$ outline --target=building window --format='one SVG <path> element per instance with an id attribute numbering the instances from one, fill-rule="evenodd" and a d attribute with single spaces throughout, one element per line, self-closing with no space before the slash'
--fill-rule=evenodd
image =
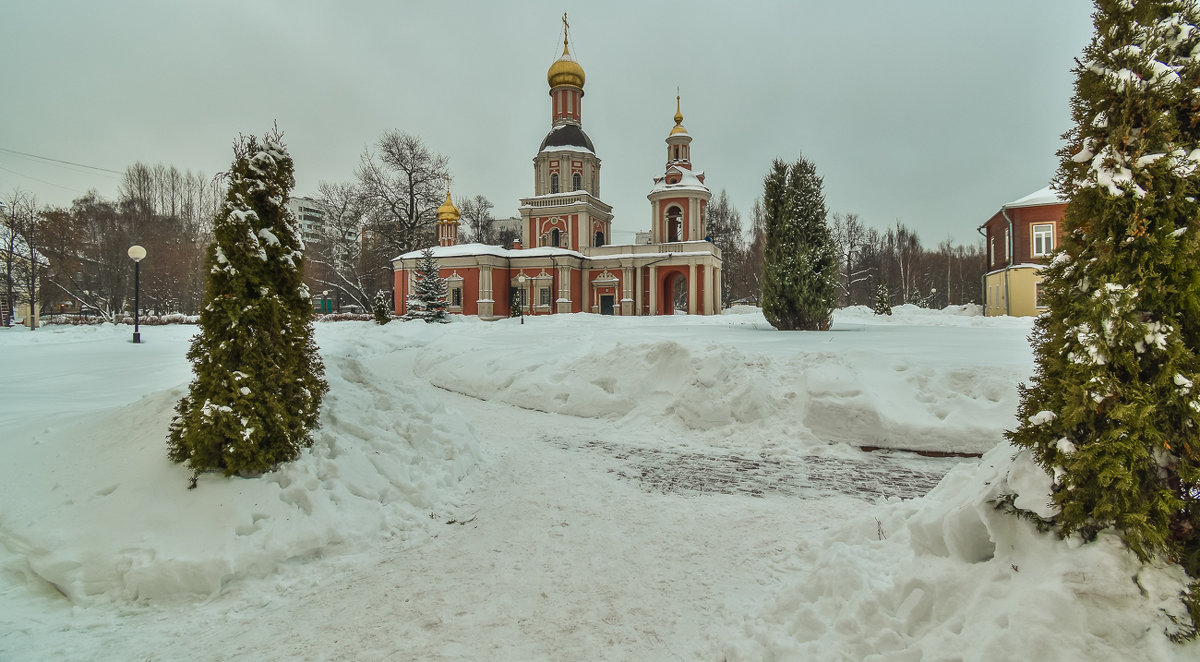
<path id="1" fill-rule="evenodd" d="M 550 238 L 550 245 L 554 247 L 560 247 L 561 234 L 560 230 L 556 228 L 551 231 Z"/>
<path id="2" fill-rule="evenodd" d="M 594 238 L 594 245 L 597 247 L 602 247 L 605 245 L 605 241 L 603 232 L 597 231 Z"/>
<path id="3" fill-rule="evenodd" d="M 1010 257 L 1010 238 L 1009 229 L 1005 227 L 1004 236 L 1004 243 L 1003 247 L 1004 253 L 1002 257 L 1003 260 L 1008 260 Z"/>
<path id="4" fill-rule="evenodd" d="M 1035 306 L 1038 308 L 1046 308 L 1048 307 L 1044 299 L 1043 284 L 1040 282 L 1035 283 Z"/>
<path id="5" fill-rule="evenodd" d="M 550 306 L 550 287 L 543 287 L 539 289 L 539 305 L 544 306 Z"/>
<path id="6" fill-rule="evenodd" d="M 1033 255 L 1042 257 L 1050 255 L 1054 248 L 1054 228 L 1053 224 L 1036 224 L 1032 226 L 1033 251 Z"/>
<path id="7" fill-rule="evenodd" d="M 456 308 L 462 308 L 462 287 L 457 287 L 450 290 L 450 306 Z"/>
<path id="8" fill-rule="evenodd" d="M 577 172 L 572 175 L 573 185 L 573 190 L 581 190 L 582 186 L 581 174 Z"/>
<path id="9" fill-rule="evenodd" d="M 989 237 L 988 256 L 988 262 L 989 268 L 995 265 L 995 237 Z"/>
<path id="10" fill-rule="evenodd" d="M 559 177 L 557 173 L 553 173 L 555 174 L 551 174 L 551 193 L 559 193 Z"/>

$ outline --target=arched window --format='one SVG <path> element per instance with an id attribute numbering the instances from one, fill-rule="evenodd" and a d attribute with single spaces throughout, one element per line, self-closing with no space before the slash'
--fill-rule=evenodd
<path id="1" fill-rule="evenodd" d="M 559 193 L 559 177 L 557 173 L 553 173 L 555 174 L 551 174 L 551 193 Z"/>
<path id="2" fill-rule="evenodd" d="M 681 220 L 682 212 L 680 208 L 673 206 L 667 210 L 667 216 L 668 242 L 677 242 L 682 241 L 682 224 Z"/>
<path id="3" fill-rule="evenodd" d="M 581 174 L 577 172 L 572 175 L 573 183 L 573 190 L 579 190 L 582 188 L 581 179 Z"/>
<path id="4" fill-rule="evenodd" d="M 560 230 L 556 228 L 551 231 L 550 238 L 550 245 L 556 247 L 560 247 Z"/>
<path id="5" fill-rule="evenodd" d="M 679 147 L 675 145 L 674 152 L 674 160 L 677 161 L 679 160 Z"/>
<path id="6" fill-rule="evenodd" d="M 597 247 L 601 247 L 605 245 L 604 240 L 604 233 L 598 230 L 595 234 L 594 245 Z"/>

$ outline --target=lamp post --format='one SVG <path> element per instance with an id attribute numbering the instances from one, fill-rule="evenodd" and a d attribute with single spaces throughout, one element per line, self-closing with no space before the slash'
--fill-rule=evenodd
<path id="1" fill-rule="evenodd" d="M 930 292 L 930 296 L 932 301 L 931 306 L 935 309 L 937 309 L 937 298 L 936 296 L 937 292 L 937 288 L 931 288 Z"/>
<path id="2" fill-rule="evenodd" d="M 147 253 L 145 248 L 139 245 L 133 245 L 128 250 L 128 255 L 135 263 L 135 303 L 134 307 L 135 327 L 133 335 L 133 343 L 137 344 L 141 343 L 139 324 L 139 315 L 140 303 L 139 299 L 140 289 L 140 261 L 145 258 Z"/>
<path id="3" fill-rule="evenodd" d="M 523 272 L 519 274 L 517 278 L 520 292 L 518 296 L 518 302 L 520 314 L 520 323 L 524 325 L 524 315 L 525 289 L 526 277 Z"/>

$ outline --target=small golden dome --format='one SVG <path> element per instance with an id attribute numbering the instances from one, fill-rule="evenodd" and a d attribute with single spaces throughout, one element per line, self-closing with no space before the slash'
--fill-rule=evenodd
<path id="1" fill-rule="evenodd" d="M 550 87 L 569 86 L 582 89 L 585 82 L 585 74 L 583 68 L 568 52 L 566 41 L 564 39 L 564 50 L 562 56 L 551 65 L 547 73 L 547 80 Z"/>
<path id="2" fill-rule="evenodd" d="M 460 211 L 451 201 L 450 192 L 448 189 L 445 202 L 436 210 L 436 214 L 439 221 L 458 221 L 460 217 Z"/>
<path id="3" fill-rule="evenodd" d="M 677 94 L 677 111 L 673 118 L 675 122 L 675 127 L 672 128 L 669 135 L 685 134 L 687 133 L 686 129 L 682 126 L 683 116 L 680 109 L 680 98 Z"/>

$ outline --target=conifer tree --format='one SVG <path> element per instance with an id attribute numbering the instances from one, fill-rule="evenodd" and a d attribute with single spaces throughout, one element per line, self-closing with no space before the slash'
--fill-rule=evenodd
<path id="1" fill-rule="evenodd" d="M 892 315 L 891 299 L 889 290 L 885 281 L 881 281 L 876 292 L 874 306 L 874 315 Z"/>
<path id="2" fill-rule="evenodd" d="M 408 310 L 404 317 L 405 320 L 420 319 L 428 323 L 437 322 L 444 323 L 449 321 L 446 315 L 447 301 L 447 289 L 445 281 L 439 274 L 439 268 L 432 249 L 428 247 L 422 250 L 421 258 L 415 269 L 416 282 L 413 294 L 408 301 Z"/>
<path id="3" fill-rule="evenodd" d="M 214 222 L 214 243 L 208 248 L 206 291 L 199 321 L 200 329 L 188 352 L 195 374 L 188 392 L 178 404 L 169 432 L 169 459 L 187 463 L 195 475 L 207 471 L 222 471 L 227 475 L 258 475 L 298 456 L 302 449 L 311 445 L 310 430 L 317 425 L 319 405 L 328 387 L 323 378 L 324 369 L 313 340 L 311 299 L 303 280 L 302 242 L 298 224 L 286 206 L 293 183 L 293 163 L 277 129 L 260 140 L 244 136 L 235 143 L 226 199 Z"/>
<path id="4" fill-rule="evenodd" d="M 1030 385 L 1022 387 L 1018 428 L 1008 434 L 1013 443 L 1027 448 L 1051 476 L 1057 514 L 1046 523 L 1065 536 L 1076 532 L 1089 539 L 1111 526 L 1143 561 L 1159 554 L 1180 563 L 1193 579 L 1200 578 L 1200 429 L 1200 343 L 1200 79 L 1200 40 L 1196 5 L 1186 0 L 1097 0 L 1094 37 L 1078 63 L 1072 110 L 1075 128 L 1068 132 L 1054 185 L 1069 201 L 1065 214 L 1066 238 L 1044 274 L 1043 289 L 1050 312 L 1038 318 L 1033 335 L 1037 368 Z M 1194 624 L 1179 636 L 1193 636 L 1200 613 L 1200 583 L 1193 583 L 1189 603 Z"/>
<path id="5" fill-rule="evenodd" d="M 829 328 L 837 297 L 838 264 L 831 235 L 826 222 L 826 209 L 822 192 L 822 181 L 812 163 L 802 158 L 790 165 L 777 159 L 764 181 L 764 207 L 766 242 L 763 271 L 763 312 L 768 322 L 778 330 L 825 330 Z"/>
<path id="6" fill-rule="evenodd" d="M 906 303 L 914 305 L 919 307 L 923 307 L 924 298 L 918 287 L 909 291 L 908 297 Z"/>
<path id="7" fill-rule="evenodd" d="M 390 297 L 386 291 L 379 290 L 373 299 L 373 312 L 375 320 L 380 326 L 386 324 L 391 320 Z"/>

